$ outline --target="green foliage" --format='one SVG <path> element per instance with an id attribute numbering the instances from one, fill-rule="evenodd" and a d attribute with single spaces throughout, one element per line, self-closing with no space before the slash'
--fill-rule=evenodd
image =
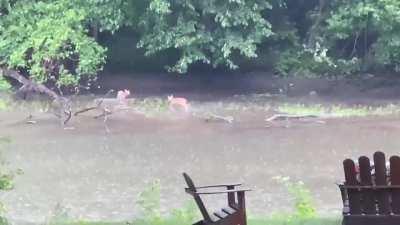
<path id="1" fill-rule="evenodd" d="M 13 187 L 13 180 L 12 182 L 14 175 L 10 174 L 1 174 L 0 177 L 0 190 L 11 190 Z"/>
<path id="2" fill-rule="evenodd" d="M 274 70 L 285 76 L 335 76 L 355 74 L 365 71 L 388 71 L 400 72 L 400 2 L 396 0 L 323 0 L 319 1 L 263 0 L 146 0 L 142 1 L 126 0 L 0 0 L 0 66 L 5 66 L 20 71 L 34 80 L 46 84 L 77 87 L 79 82 L 93 80 L 106 62 L 106 48 L 99 43 L 107 44 L 113 50 L 109 54 L 114 60 L 109 60 L 118 68 L 136 68 L 135 63 L 149 64 L 147 68 L 158 68 L 166 66 L 169 71 L 184 73 L 193 65 L 202 63 L 232 69 L 248 64 L 269 70 L 271 65 L 275 65 Z M 125 37 L 122 47 L 115 48 L 115 41 L 112 35 L 118 31 L 129 34 L 129 38 Z M 0 79 L 0 90 L 10 88 L 5 81 Z M 121 60 L 130 50 L 133 58 Z M 152 55 L 151 63 L 142 57 Z M 131 48 L 140 47 L 139 51 Z"/>
<path id="3" fill-rule="evenodd" d="M 133 109 L 147 117 L 155 117 L 165 113 L 168 112 L 168 103 L 166 99 L 147 97 L 149 98 L 139 99 L 135 99 L 135 102 L 131 106 Z"/>
<path id="4" fill-rule="evenodd" d="M 351 50 L 345 51 L 344 57 L 351 57 L 356 56 L 369 61 L 365 62 L 374 65 L 378 67 L 390 69 L 396 71 L 400 71 L 400 18 L 400 2 L 396 0 L 376 0 L 360 1 L 353 0 L 351 1 L 337 1 L 334 10 L 326 21 L 327 25 L 326 33 L 330 35 L 330 38 L 336 45 L 331 46 L 333 51 L 337 51 L 338 43 L 345 43 L 350 46 Z"/>
<path id="5" fill-rule="evenodd" d="M 90 25 L 94 29 L 99 29 L 100 32 L 109 31 L 113 33 L 118 30 L 122 26 L 130 24 L 127 18 L 131 13 L 126 11 L 133 9 L 129 5 L 130 1 L 124 0 L 87 0 L 83 1 L 77 0 L 72 0 L 73 3 L 87 12 L 87 16 L 85 22 Z"/>
<path id="6" fill-rule="evenodd" d="M 317 217 L 316 210 L 311 193 L 306 187 L 303 182 L 299 181 L 300 182 L 295 182 L 291 181 L 289 177 L 274 177 L 274 179 L 283 184 L 284 184 L 292 198 L 293 198 L 295 211 L 291 214 L 286 217 L 288 222 L 293 221 L 313 219 Z"/>
<path id="7" fill-rule="evenodd" d="M 296 182 L 294 183 L 288 183 L 287 186 L 289 192 L 294 199 L 294 202 L 296 211 L 294 215 L 292 216 L 303 219 L 315 218 L 316 216 L 316 209 L 314 205 L 312 196 L 311 195 L 309 190 L 305 187 L 304 183 L 300 182 Z"/>
<path id="8" fill-rule="evenodd" d="M 331 76 L 336 76 L 351 75 L 360 71 L 360 60 L 355 57 L 350 60 L 338 59 L 333 58 L 327 55 L 328 48 L 323 48 L 317 43 L 316 49 L 311 49 L 307 48 L 303 49 L 289 49 L 283 52 L 280 56 L 276 64 L 275 63 L 275 68 L 279 74 L 285 76 L 306 77 L 310 78 L 314 77 Z"/>
<path id="9" fill-rule="evenodd" d="M 375 116 L 394 115 L 398 115 L 400 112 L 400 106 L 391 104 L 381 106 L 377 107 L 367 106 L 349 106 L 337 105 L 325 106 L 318 104 L 314 105 L 294 104 L 283 104 L 277 107 L 278 112 L 286 113 L 292 115 L 301 115 L 299 116 L 311 115 L 323 117 L 334 117 L 338 118 L 347 117 L 358 117 Z"/>
<path id="10" fill-rule="evenodd" d="M 266 217 L 254 218 L 248 218 L 248 225 L 341 225 L 341 219 L 337 218 L 323 218 L 307 219 L 303 219 L 293 220 L 289 222 L 283 217 L 272 217 L 264 216 Z M 127 222 L 117 222 L 95 221 L 59 221 L 52 223 L 48 223 L 48 225 L 127 225 Z M 172 222 L 164 225 L 169 225 L 184 224 L 182 223 L 173 223 Z M 129 224 L 135 224 L 140 225 L 139 223 L 134 222 Z M 186 223 L 187 224 L 193 223 L 193 221 Z M 0 225 L 4 224 L 0 222 Z M 177 221 L 180 222 L 182 221 Z"/>
<path id="11" fill-rule="evenodd" d="M 0 191 L 4 191 L 11 190 L 14 186 L 13 180 L 14 176 L 14 174 L 6 170 L 5 165 L 4 167 L 5 162 L 1 160 L 0 163 Z M 5 225 L 9 224 L 7 219 L 3 215 L 6 210 L 6 207 L 0 201 L 0 225 Z M 4 146 L 11 142 L 11 139 L 7 137 L 0 136 L 0 151 L 2 150 Z"/>
<path id="12" fill-rule="evenodd" d="M 157 179 L 147 188 L 139 194 L 137 203 L 141 210 L 141 215 L 140 219 L 136 220 L 128 224 L 135 225 L 185 225 L 193 223 L 193 222 L 198 215 L 196 206 L 192 203 L 186 204 L 183 208 L 177 209 L 172 210 L 167 216 L 162 216 L 160 212 L 160 201 L 161 197 L 160 192 L 160 183 Z"/>
<path id="13" fill-rule="evenodd" d="M 8 0 L 0 0 L 0 16 L 2 16 L 7 12 L 10 10 L 12 1 Z"/>
<path id="14" fill-rule="evenodd" d="M 284 215 L 280 216 L 274 215 L 276 216 L 272 216 L 265 218 L 259 218 L 253 219 L 249 218 L 248 220 L 248 224 L 251 225 L 341 225 L 341 219 L 337 218 L 323 218 L 303 219 L 296 219 L 289 221 L 287 219 Z"/>
<path id="15" fill-rule="evenodd" d="M 160 203 L 161 196 L 160 191 L 160 181 L 156 180 L 147 188 L 139 194 L 137 203 L 141 210 L 141 214 L 144 221 L 148 222 L 150 224 L 158 224 L 161 222 Z"/>
<path id="16" fill-rule="evenodd" d="M 7 82 L 9 81 L 6 81 L 2 75 L 0 73 L 0 91 L 6 91 L 11 89 L 11 85 Z"/>
<path id="17" fill-rule="evenodd" d="M 95 222 L 74 220 L 68 215 L 68 210 L 59 204 L 57 204 L 51 216 L 45 224 L 52 225 L 109 225 L 113 224 L 144 225 L 184 225 L 191 224 L 200 217 L 197 206 L 192 201 L 186 204 L 181 208 L 173 210 L 166 215 L 161 215 L 160 210 L 160 201 L 161 197 L 160 190 L 160 182 L 157 180 L 152 183 L 143 191 L 139 194 L 137 203 L 141 210 L 141 217 L 131 222 L 113 222 L 99 221 Z M 299 182 L 293 183 L 286 178 L 278 177 L 276 179 L 283 183 L 288 189 L 294 200 L 296 209 L 295 213 L 288 215 L 281 214 L 267 215 L 257 217 L 249 216 L 248 221 L 248 225 L 263 225 L 267 224 L 274 225 L 340 225 L 340 219 L 336 218 L 322 218 L 316 216 L 315 209 L 312 205 L 312 199 L 309 192 L 305 187 L 303 183 Z"/>
<path id="18" fill-rule="evenodd" d="M 99 221 L 101 222 L 83 221 L 55 221 L 57 222 L 52 222 L 45 225 L 127 225 L 127 223 L 125 222 L 105 222 Z M 1 222 L 0 224 L 1 225 Z"/>
<path id="19" fill-rule="evenodd" d="M 67 0 L 45 1 L 31 1 L 19 0 L 9 7 L 8 12 L 0 18 L 0 63 L 10 68 L 22 71 L 27 71 L 31 78 L 36 81 L 41 83 L 52 82 L 60 86 L 77 85 L 81 79 L 91 79 L 101 68 L 105 59 L 105 49 L 98 44 L 93 38 L 88 35 L 90 22 L 95 20 L 99 25 L 99 29 L 104 30 L 108 29 L 113 30 L 118 29 L 121 19 L 118 17 L 114 18 L 112 12 L 113 8 L 110 9 L 111 1 L 91 0 L 92 1 Z"/>
<path id="20" fill-rule="evenodd" d="M 5 167 L 6 163 L 2 160 L 0 162 L 0 190 L 10 190 L 12 189 L 14 185 L 13 183 L 14 173 L 8 171 Z M 11 142 L 11 139 L 7 137 L 4 137 L 0 136 L 0 150 L 1 152 L 2 148 Z"/>
<path id="21" fill-rule="evenodd" d="M 341 225 L 341 218 L 337 217 L 336 219 L 335 217 L 329 218 L 321 217 L 310 219 L 299 219 L 288 221 L 286 217 L 280 216 L 261 216 L 256 218 L 250 217 L 249 216 L 247 224 L 252 225 Z M 81 221 L 59 221 L 51 223 L 46 223 L 49 225 L 122 225 L 133 224 L 142 225 L 138 222 L 133 222 L 129 223 L 125 222 L 121 222 L 93 221 Z M 178 225 L 191 224 L 194 220 L 188 220 L 184 223 L 180 220 L 175 221 L 171 220 L 162 225 Z M 1 221 L 0 225 L 2 225 Z"/>
<path id="22" fill-rule="evenodd" d="M 272 35 L 271 27 L 268 21 L 262 16 L 262 12 L 267 9 L 271 9 L 271 5 L 267 1 L 261 0 L 239 0 L 219 1 L 215 0 L 209 1 L 187 0 L 150 0 L 146 12 L 141 21 L 141 26 L 143 29 L 143 36 L 138 45 L 146 50 L 146 54 L 150 55 L 170 49 L 177 49 L 180 53 L 180 57 L 177 63 L 168 70 L 181 73 L 185 73 L 190 65 L 199 62 L 211 64 L 215 67 L 222 64 L 234 70 L 238 67 L 233 60 L 236 54 L 251 58 L 257 57 L 256 51 L 257 45 L 262 42 L 264 38 Z"/>
<path id="23" fill-rule="evenodd" d="M 9 105 L 8 101 L 4 99 L 0 99 L 0 112 L 3 111 L 5 111 L 9 109 Z"/>
<path id="24" fill-rule="evenodd" d="M 2 144 L 6 144 L 11 142 L 11 139 L 8 137 L 6 137 L 0 136 L 0 143 Z"/>
<path id="25" fill-rule="evenodd" d="M 51 212 L 51 214 L 47 220 L 45 224 L 47 225 L 66 224 L 72 223 L 72 220 L 69 214 L 69 210 L 65 207 L 63 206 L 59 203 L 57 203 L 54 208 Z"/>

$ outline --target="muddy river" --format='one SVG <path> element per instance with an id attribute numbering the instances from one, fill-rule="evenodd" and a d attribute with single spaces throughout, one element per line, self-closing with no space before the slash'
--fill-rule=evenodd
<path id="1" fill-rule="evenodd" d="M 399 153 L 400 145 L 400 124 L 398 116 L 326 119 L 322 122 L 310 121 L 278 121 L 271 125 L 264 121 L 265 117 L 272 113 L 269 107 L 277 102 L 313 102 L 328 104 L 343 102 L 347 104 L 350 100 L 341 97 L 340 90 L 326 96 L 315 97 L 308 94 L 316 85 L 309 85 L 293 92 L 297 96 L 291 96 L 279 89 L 286 87 L 280 80 L 274 87 L 270 82 L 266 85 L 244 91 L 237 91 L 233 88 L 213 94 L 199 89 L 180 89 L 173 92 L 186 96 L 192 101 L 191 112 L 184 115 L 160 115 L 149 117 L 133 113 L 123 112 L 110 116 L 107 122 L 107 129 L 101 120 L 85 115 L 73 118 L 67 129 L 63 129 L 52 114 L 34 110 L 35 125 L 22 122 L 28 113 L 19 108 L 0 112 L 0 136 L 7 136 L 13 141 L 3 147 L 2 156 L 8 163 L 7 167 L 22 170 L 23 174 L 15 176 L 15 189 L 1 194 L 0 199 L 7 207 L 6 215 L 13 221 L 36 222 L 45 221 L 52 213 L 57 205 L 63 207 L 73 219 L 119 221 L 133 219 L 140 214 L 136 203 L 138 195 L 152 181 L 159 179 L 161 184 L 161 205 L 164 212 L 180 206 L 191 198 L 185 194 L 182 172 L 188 172 L 197 184 L 206 184 L 241 181 L 253 190 L 247 194 L 247 204 L 250 214 L 267 214 L 271 212 L 288 211 L 292 209 L 293 201 L 285 187 L 273 178 L 277 176 L 287 176 L 296 181 L 303 181 L 311 191 L 320 214 L 340 215 L 341 203 L 340 194 L 334 182 L 341 180 L 343 176 L 341 165 L 343 159 L 364 154 L 371 156 L 374 151 L 381 150 L 389 155 Z M 350 98 L 351 103 L 376 105 L 396 101 L 396 95 L 391 93 L 379 99 L 361 94 L 357 85 L 349 84 L 350 93 L 359 93 L 358 97 Z M 209 111 L 235 117 L 234 123 L 206 121 L 198 115 Z M 166 94 L 174 91 L 173 87 L 163 87 L 151 95 L 166 99 Z M 224 197 L 205 199 L 213 206 L 223 205 Z M 146 91 L 136 88 L 139 97 L 150 95 Z M 137 87 L 142 83 L 136 80 Z M 327 89 L 333 86 L 328 82 Z M 318 93 L 324 93 L 321 87 Z"/>

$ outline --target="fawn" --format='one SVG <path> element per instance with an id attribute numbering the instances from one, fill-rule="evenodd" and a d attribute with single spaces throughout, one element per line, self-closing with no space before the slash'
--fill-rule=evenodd
<path id="1" fill-rule="evenodd" d="M 170 110 L 176 111 L 176 109 L 179 109 L 185 111 L 183 112 L 188 112 L 189 110 L 189 106 L 190 106 L 186 98 L 179 97 L 177 98 L 172 95 L 171 95 L 169 96 L 168 97 L 168 101 Z"/>
<path id="2" fill-rule="evenodd" d="M 116 99 L 118 100 L 120 104 L 126 106 L 128 102 L 127 103 L 127 98 L 130 94 L 130 91 L 126 89 L 122 90 L 120 90 L 118 91 Z"/>

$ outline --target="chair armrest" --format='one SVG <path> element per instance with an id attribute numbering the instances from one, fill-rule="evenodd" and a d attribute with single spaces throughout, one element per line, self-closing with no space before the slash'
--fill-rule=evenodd
<path id="1" fill-rule="evenodd" d="M 340 187 L 341 189 L 350 190 L 366 190 L 364 189 L 371 190 L 388 189 L 400 189 L 400 185 L 341 185 Z"/>
<path id="2" fill-rule="evenodd" d="M 343 189 L 345 185 L 344 183 L 336 182 L 335 181 L 335 185 L 340 189 Z"/>
<path id="3" fill-rule="evenodd" d="M 218 194 L 234 193 L 241 192 L 251 191 L 251 189 L 238 189 L 236 190 L 229 190 L 217 191 L 213 191 L 207 192 L 209 191 L 203 192 L 194 192 L 193 194 L 203 195 Z"/>
<path id="4" fill-rule="evenodd" d="M 234 186 L 232 187 L 240 186 L 243 184 L 241 183 L 235 183 L 231 184 L 224 184 L 212 185 L 202 186 L 196 187 L 196 189 L 200 189 L 213 188 L 223 187 Z"/>

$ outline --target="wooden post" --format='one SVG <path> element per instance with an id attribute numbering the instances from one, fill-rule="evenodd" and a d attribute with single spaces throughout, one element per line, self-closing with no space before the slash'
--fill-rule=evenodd
<path id="1" fill-rule="evenodd" d="M 235 194 L 236 193 L 232 192 L 227 194 L 228 196 L 228 206 L 232 206 L 231 207 L 235 205 L 236 204 L 235 201 Z M 235 187 L 231 185 L 229 186 L 227 186 L 227 190 L 233 190 Z"/>
<path id="2" fill-rule="evenodd" d="M 237 193 L 238 199 L 238 203 L 240 214 L 240 218 L 241 216 L 240 221 L 243 223 L 239 225 L 247 225 L 246 217 L 245 204 L 245 192 L 239 192 Z"/>

